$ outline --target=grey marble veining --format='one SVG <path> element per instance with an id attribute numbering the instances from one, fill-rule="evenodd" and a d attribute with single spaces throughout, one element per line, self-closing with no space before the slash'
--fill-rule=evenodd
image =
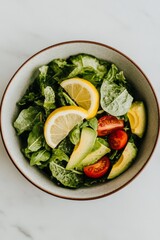
<path id="1" fill-rule="evenodd" d="M 12 227 L 16 228 L 14 229 L 17 229 L 18 233 L 23 236 L 20 236 L 27 239 L 33 239 L 33 238 L 29 232 L 27 230 L 20 226 L 16 225 Z"/>

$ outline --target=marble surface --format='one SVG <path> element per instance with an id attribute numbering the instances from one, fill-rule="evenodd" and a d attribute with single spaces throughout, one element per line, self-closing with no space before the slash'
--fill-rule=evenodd
<path id="1" fill-rule="evenodd" d="M 48 46 L 59 42 L 71 40 L 91 40 L 101 42 L 112 46 L 123 52 L 135 61 L 147 75 L 157 95 L 158 101 L 160 101 L 160 26 L 160 0 L 115 0 L 111 1 L 107 0 L 83 0 L 79 1 L 73 0 L 44 0 L 0 0 L 0 99 L 1 99 L 6 86 L 14 72 L 25 60 L 38 51 Z M 3 146 L 2 140 L 0 138 L 0 240 L 42 240 L 46 239 L 73 240 L 129 240 L 143 240 L 158 240 L 160 235 L 160 229 L 159 225 L 160 219 L 160 149 L 159 140 L 155 150 L 149 162 L 141 174 L 125 188 L 113 195 L 96 200 L 82 202 L 60 199 L 47 194 L 36 188 L 21 175 L 10 160 Z"/>

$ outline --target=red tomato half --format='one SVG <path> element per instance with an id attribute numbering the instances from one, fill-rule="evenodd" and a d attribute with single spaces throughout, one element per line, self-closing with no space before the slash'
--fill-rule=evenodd
<path id="1" fill-rule="evenodd" d="M 128 136 L 126 132 L 123 130 L 117 130 L 113 132 L 109 135 L 108 140 L 109 144 L 111 149 L 119 150 L 125 147 L 126 144 L 128 140 Z"/>
<path id="2" fill-rule="evenodd" d="M 108 171 L 110 167 L 110 161 L 108 157 L 106 156 L 103 157 L 94 164 L 84 167 L 84 172 L 86 175 L 87 176 L 91 178 L 99 178 L 103 176 Z"/>
<path id="3" fill-rule="evenodd" d="M 107 135 L 117 129 L 123 129 L 124 125 L 124 121 L 119 119 L 114 116 L 108 115 L 101 117 L 98 121 L 98 126 L 97 133 L 98 131 L 98 136 L 103 136 Z"/>

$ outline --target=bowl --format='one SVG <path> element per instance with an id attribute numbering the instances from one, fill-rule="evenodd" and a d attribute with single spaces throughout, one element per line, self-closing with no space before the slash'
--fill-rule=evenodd
<path id="1" fill-rule="evenodd" d="M 40 51 L 28 59 L 15 73 L 9 82 L 4 93 L 1 104 L 1 132 L 4 145 L 9 156 L 14 164 L 24 177 L 37 187 L 45 192 L 61 198 L 76 200 L 90 200 L 106 196 L 116 192 L 133 180 L 142 170 L 149 160 L 155 148 L 159 132 L 159 111 L 157 99 L 154 91 L 148 79 L 141 69 L 129 58 L 119 51 L 109 46 L 100 43 L 88 41 L 69 41 L 50 46 Z M 22 154 L 20 147 L 20 143 L 13 127 L 13 123 L 18 111 L 16 104 L 20 98 L 21 98 L 29 84 L 30 79 L 33 77 L 33 72 L 39 67 L 49 62 L 53 59 L 60 58 L 66 58 L 72 55 L 78 54 L 79 53 L 85 53 L 93 55 L 98 58 L 108 60 L 109 62 L 113 62 L 117 65 L 119 69 L 123 70 L 125 75 L 128 79 L 138 95 L 142 98 L 145 103 L 147 111 L 147 127 L 143 141 L 135 161 L 133 165 L 124 173 L 111 181 L 91 187 L 85 187 L 77 189 L 69 189 L 60 187 L 56 185 L 34 167 L 31 167 Z"/>

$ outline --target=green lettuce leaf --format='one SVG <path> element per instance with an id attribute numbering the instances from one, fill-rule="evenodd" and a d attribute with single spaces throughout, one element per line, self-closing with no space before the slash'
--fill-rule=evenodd
<path id="1" fill-rule="evenodd" d="M 70 141 L 75 145 L 79 142 L 81 133 L 80 126 L 78 125 L 76 125 L 71 131 L 69 134 Z"/>
<path id="2" fill-rule="evenodd" d="M 68 154 L 66 154 L 60 149 L 53 149 L 52 152 L 53 152 L 52 156 L 50 160 L 53 161 L 51 160 L 56 161 L 54 160 L 64 161 L 68 162 L 69 161 L 69 157 L 66 155 Z"/>
<path id="3" fill-rule="evenodd" d="M 68 94 L 63 91 L 62 93 L 67 105 L 76 106 L 78 105 L 72 100 Z"/>
<path id="4" fill-rule="evenodd" d="M 37 166 L 41 165 L 42 162 L 47 162 L 45 161 L 49 160 L 51 154 L 45 149 L 41 149 L 43 150 L 39 150 L 36 152 L 32 153 L 30 161 L 30 165 L 32 166 L 35 165 L 39 165 Z"/>
<path id="5" fill-rule="evenodd" d="M 68 77 L 69 78 L 71 78 L 77 76 L 77 75 L 86 79 L 90 81 L 95 85 L 98 84 L 95 82 L 100 82 L 104 75 L 106 74 L 107 70 L 106 66 L 105 66 L 104 62 L 102 62 L 96 58 L 90 55 L 84 54 L 77 54 L 79 55 L 71 56 L 69 59 L 69 60 L 73 65 L 74 66 L 73 71 L 71 71 Z"/>
<path id="6" fill-rule="evenodd" d="M 33 127 L 35 123 L 40 121 L 41 115 L 41 113 L 38 108 L 31 106 L 29 108 L 25 109 L 22 110 L 19 114 L 17 118 L 13 124 L 18 134 L 19 135 L 23 133 L 24 131 L 28 131 L 32 130 Z"/>
<path id="7" fill-rule="evenodd" d="M 76 171 L 66 170 L 64 166 L 61 163 L 60 165 L 60 161 L 56 161 L 58 160 L 54 161 L 50 161 L 49 166 L 50 169 L 53 177 L 57 179 L 63 186 L 71 188 L 76 188 L 80 187 L 80 186 L 83 182 L 83 175 L 79 174 L 78 171 Z"/>
<path id="8" fill-rule="evenodd" d="M 59 83 L 64 79 L 66 79 L 71 71 L 73 67 L 71 63 L 71 65 L 69 64 L 68 63 L 65 59 L 56 59 L 52 60 L 48 65 L 50 70 L 51 68 L 53 72 L 52 74 L 52 78 L 58 82 Z"/>
<path id="9" fill-rule="evenodd" d="M 30 104 L 38 99 L 37 93 L 36 95 L 34 92 L 32 92 L 26 91 L 25 95 L 22 97 L 18 103 L 19 106 L 23 106 L 27 104 Z"/>
<path id="10" fill-rule="evenodd" d="M 28 141 L 28 150 L 32 151 L 30 152 L 35 152 L 39 150 L 43 145 L 44 142 L 43 127 L 42 123 L 38 122 L 40 123 L 38 123 L 34 126 L 32 130 L 29 134 Z"/>
<path id="11" fill-rule="evenodd" d="M 98 121 L 96 117 L 89 119 L 85 121 L 81 124 L 80 128 L 89 127 L 94 128 L 92 129 L 96 131 L 98 126 Z"/>
<path id="12" fill-rule="evenodd" d="M 46 65 L 44 65 L 40 67 L 39 70 L 38 82 L 40 87 L 42 96 L 44 96 L 44 90 L 47 85 L 47 78 L 48 66 Z"/>
<path id="13" fill-rule="evenodd" d="M 129 93 L 127 89 L 126 84 L 125 78 L 122 72 L 119 72 L 118 74 L 118 69 L 113 63 L 108 73 L 105 79 L 104 79 L 100 89 L 101 96 L 100 103 L 103 110 L 110 114 L 114 116 L 121 116 L 126 114 L 131 106 L 133 99 L 133 98 Z"/>
<path id="14" fill-rule="evenodd" d="M 68 136 L 62 140 L 58 146 L 58 149 L 62 150 L 66 155 L 70 156 L 73 150 L 74 146 L 72 142 L 70 140 L 69 136 Z"/>
<path id="15" fill-rule="evenodd" d="M 55 93 L 51 86 L 48 86 L 44 88 L 44 98 L 45 96 L 43 107 L 44 105 L 44 107 L 47 111 L 52 110 L 56 108 L 55 101 Z"/>

